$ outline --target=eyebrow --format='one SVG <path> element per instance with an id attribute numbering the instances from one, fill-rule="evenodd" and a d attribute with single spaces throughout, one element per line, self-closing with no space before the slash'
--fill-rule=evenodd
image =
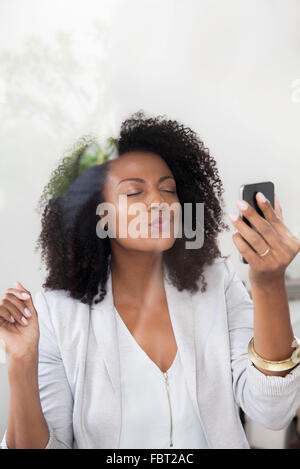
<path id="1" fill-rule="evenodd" d="M 128 181 L 133 181 L 140 182 L 144 183 L 145 181 L 144 179 L 140 178 L 126 178 L 122 180 L 117 184 L 117 186 L 123 182 Z M 163 176 L 157 181 L 160 182 L 161 182 L 169 178 L 174 180 L 175 181 L 173 176 Z"/>

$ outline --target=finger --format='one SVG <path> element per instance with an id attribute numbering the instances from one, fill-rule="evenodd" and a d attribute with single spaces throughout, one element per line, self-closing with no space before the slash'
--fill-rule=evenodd
<path id="1" fill-rule="evenodd" d="M 265 265 L 264 257 L 259 257 L 258 253 L 255 253 L 252 249 L 238 232 L 234 232 L 236 233 L 233 233 L 233 241 L 240 253 L 245 259 L 254 269 L 259 270 L 264 269 Z M 274 261 L 272 251 L 268 254 L 268 256 L 272 257 L 271 261 Z M 270 258 L 268 258 L 268 262 L 270 262 Z"/>
<path id="2" fill-rule="evenodd" d="M 274 196 L 274 207 L 275 211 L 282 221 L 283 221 L 282 209 L 280 205 L 277 197 L 275 193 Z"/>
<path id="3" fill-rule="evenodd" d="M 240 253 L 247 262 L 256 269 L 258 270 L 260 268 L 261 260 L 253 250 L 247 243 L 243 238 L 239 232 L 235 232 L 233 235 L 233 240 L 235 245 Z"/>
<path id="4" fill-rule="evenodd" d="M 279 243 L 276 244 L 276 248 L 279 253 L 280 250 L 283 254 L 286 250 L 294 257 L 298 253 L 300 249 L 300 240 L 292 233 L 272 207 L 267 198 L 265 202 L 263 202 L 257 197 L 258 203 L 266 218 L 272 226 L 274 231 L 279 235 L 278 239 Z M 269 240 L 266 241 L 270 244 Z"/>
<path id="5" fill-rule="evenodd" d="M 4 297 L 12 303 L 19 309 L 20 313 L 28 318 L 32 317 L 32 315 L 30 311 L 24 302 L 25 301 L 22 301 L 13 294 L 8 291 L 10 290 L 9 288 L 4 296 Z"/>
<path id="6" fill-rule="evenodd" d="M 30 291 L 25 288 L 20 282 L 15 282 L 15 286 L 19 287 L 18 288 L 14 290 L 20 293 L 18 294 L 21 295 L 21 299 L 25 302 L 26 306 L 30 311 L 32 314 L 36 316 L 37 315 L 36 310 L 33 303 L 32 297 Z"/>
<path id="7" fill-rule="evenodd" d="M 285 234 L 288 228 L 284 225 L 282 218 L 280 216 L 280 212 L 278 213 L 272 206 L 269 200 L 262 194 L 263 198 L 261 200 L 260 196 L 261 192 L 257 192 L 256 199 L 259 207 L 262 211 L 266 220 L 270 223 L 273 228 L 278 234 L 283 235 Z"/>
<path id="8" fill-rule="evenodd" d="M 28 325 L 28 321 L 24 315 L 23 316 L 23 311 L 20 311 L 20 309 L 14 305 L 11 301 L 6 298 L 4 298 L 1 303 L 1 306 L 5 308 L 14 319 L 21 325 Z"/>
<path id="9" fill-rule="evenodd" d="M 18 320 L 19 323 L 23 325 L 27 325 L 27 319 L 31 318 L 35 313 L 35 308 L 30 307 L 30 304 L 27 303 L 31 298 L 30 294 L 26 293 L 26 299 L 23 296 L 25 292 L 18 289 L 13 288 L 9 288 L 6 292 L 4 299 L 6 299 L 16 306 L 20 313 L 15 315 L 13 313 L 13 317 Z M 14 311 L 12 307 L 13 312 Z"/>
<path id="10" fill-rule="evenodd" d="M 252 248 L 255 252 L 260 253 L 265 252 L 269 246 L 263 238 L 252 228 L 247 225 L 242 219 L 242 218 L 237 215 L 229 214 L 231 221 L 240 234 L 243 239 L 247 241 L 247 242 Z"/>
<path id="11" fill-rule="evenodd" d="M 0 308 L 0 318 L 1 322 L 0 323 L 0 328 L 4 320 L 8 322 L 13 323 L 15 322 L 15 320 L 8 309 L 3 305 L 1 305 Z"/>
<path id="12" fill-rule="evenodd" d="M 11 322 L 9 321 L 8 321 L 2 317 L 1 316 L 0 314 L 0 333 L 1 331 L 1 327 L 7 324 L 7 322 Z"/>
<path id="13" fill-rule="evenodd" d="M 274 227 L 269 221 L 266 216 L 266 219 L 259 215 L 259 213 L 249 204 L 245 201 L 238 201 L 237 204 L 243 215 L 251 224 L 254 231 L 256 230 L 262 237 L 268 245 L 275 249 L 280 249 L 280 244 L 279 235 L 276 231 Z M 259 202 L 260 206 L 259 206 L 265 215 L 266 208 L 261 206 L 265 203 Z M 279 219 L 274 211 L 274 215 Z M 271 206 L 270 205 L 270 209 L 273 210 Z M 241 221 L 246 224 L 243 220 Z M 264 204 L 267 205 L 267 202 Z"/>
<path id="14" fill-rule="evenodd" d="M 18 288 L 9 288 L 6 290 L 13 294 L 18 298 L 23 301 L 27 299 L 29 299 L 30 295 L 26 292 L 23 291 Z"/>

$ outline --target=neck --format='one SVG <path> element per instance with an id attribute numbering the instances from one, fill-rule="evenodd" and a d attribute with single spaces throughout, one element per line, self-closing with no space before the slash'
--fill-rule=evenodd
<path id="1" fill-rule="evenodd" d="M 126 250 L 118 247 L 117 249 L 112 250 L 110 266 L 111 270 L 113 291 L 113 295 L 116 302 L 125 303 L 133 303 L 138 307 L 146 307 L 160 302 L 165 295 L 163 281 L 163 261 L 162 252 L 150 252 Z"/>

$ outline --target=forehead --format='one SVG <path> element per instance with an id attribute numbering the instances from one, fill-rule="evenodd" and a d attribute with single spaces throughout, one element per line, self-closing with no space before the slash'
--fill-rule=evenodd
<path id="1" fill-rule="evenodd" d="M 172 173 L 168 166 L 161 156 L 155 153 L 139 151 L 125 153 L 111 163 L 109 171 L 109 179 L 116 181 L 129 177 L 140 177 L 146 180 L 163 176 L 168 175 L 172 176 Z"/>

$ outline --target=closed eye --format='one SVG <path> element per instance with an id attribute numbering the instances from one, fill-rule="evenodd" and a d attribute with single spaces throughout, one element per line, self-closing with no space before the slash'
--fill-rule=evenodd
<path id="1" fill-rule="evenodd" d="M 143 192 L 139 192 L 135 193 L 127 194 L 128 197 L 138 195 L 142 193 Z M 162 189 L 162 191 L 170 193 L 176 193 L 176 191 L 166 190 Z"/>
<path id="2" fill-rule="evenodd" d="M 141 194 L 141 192 L 136 192 L 138 193 L 127 194 L 128 197 L 136 195 Z"/>

